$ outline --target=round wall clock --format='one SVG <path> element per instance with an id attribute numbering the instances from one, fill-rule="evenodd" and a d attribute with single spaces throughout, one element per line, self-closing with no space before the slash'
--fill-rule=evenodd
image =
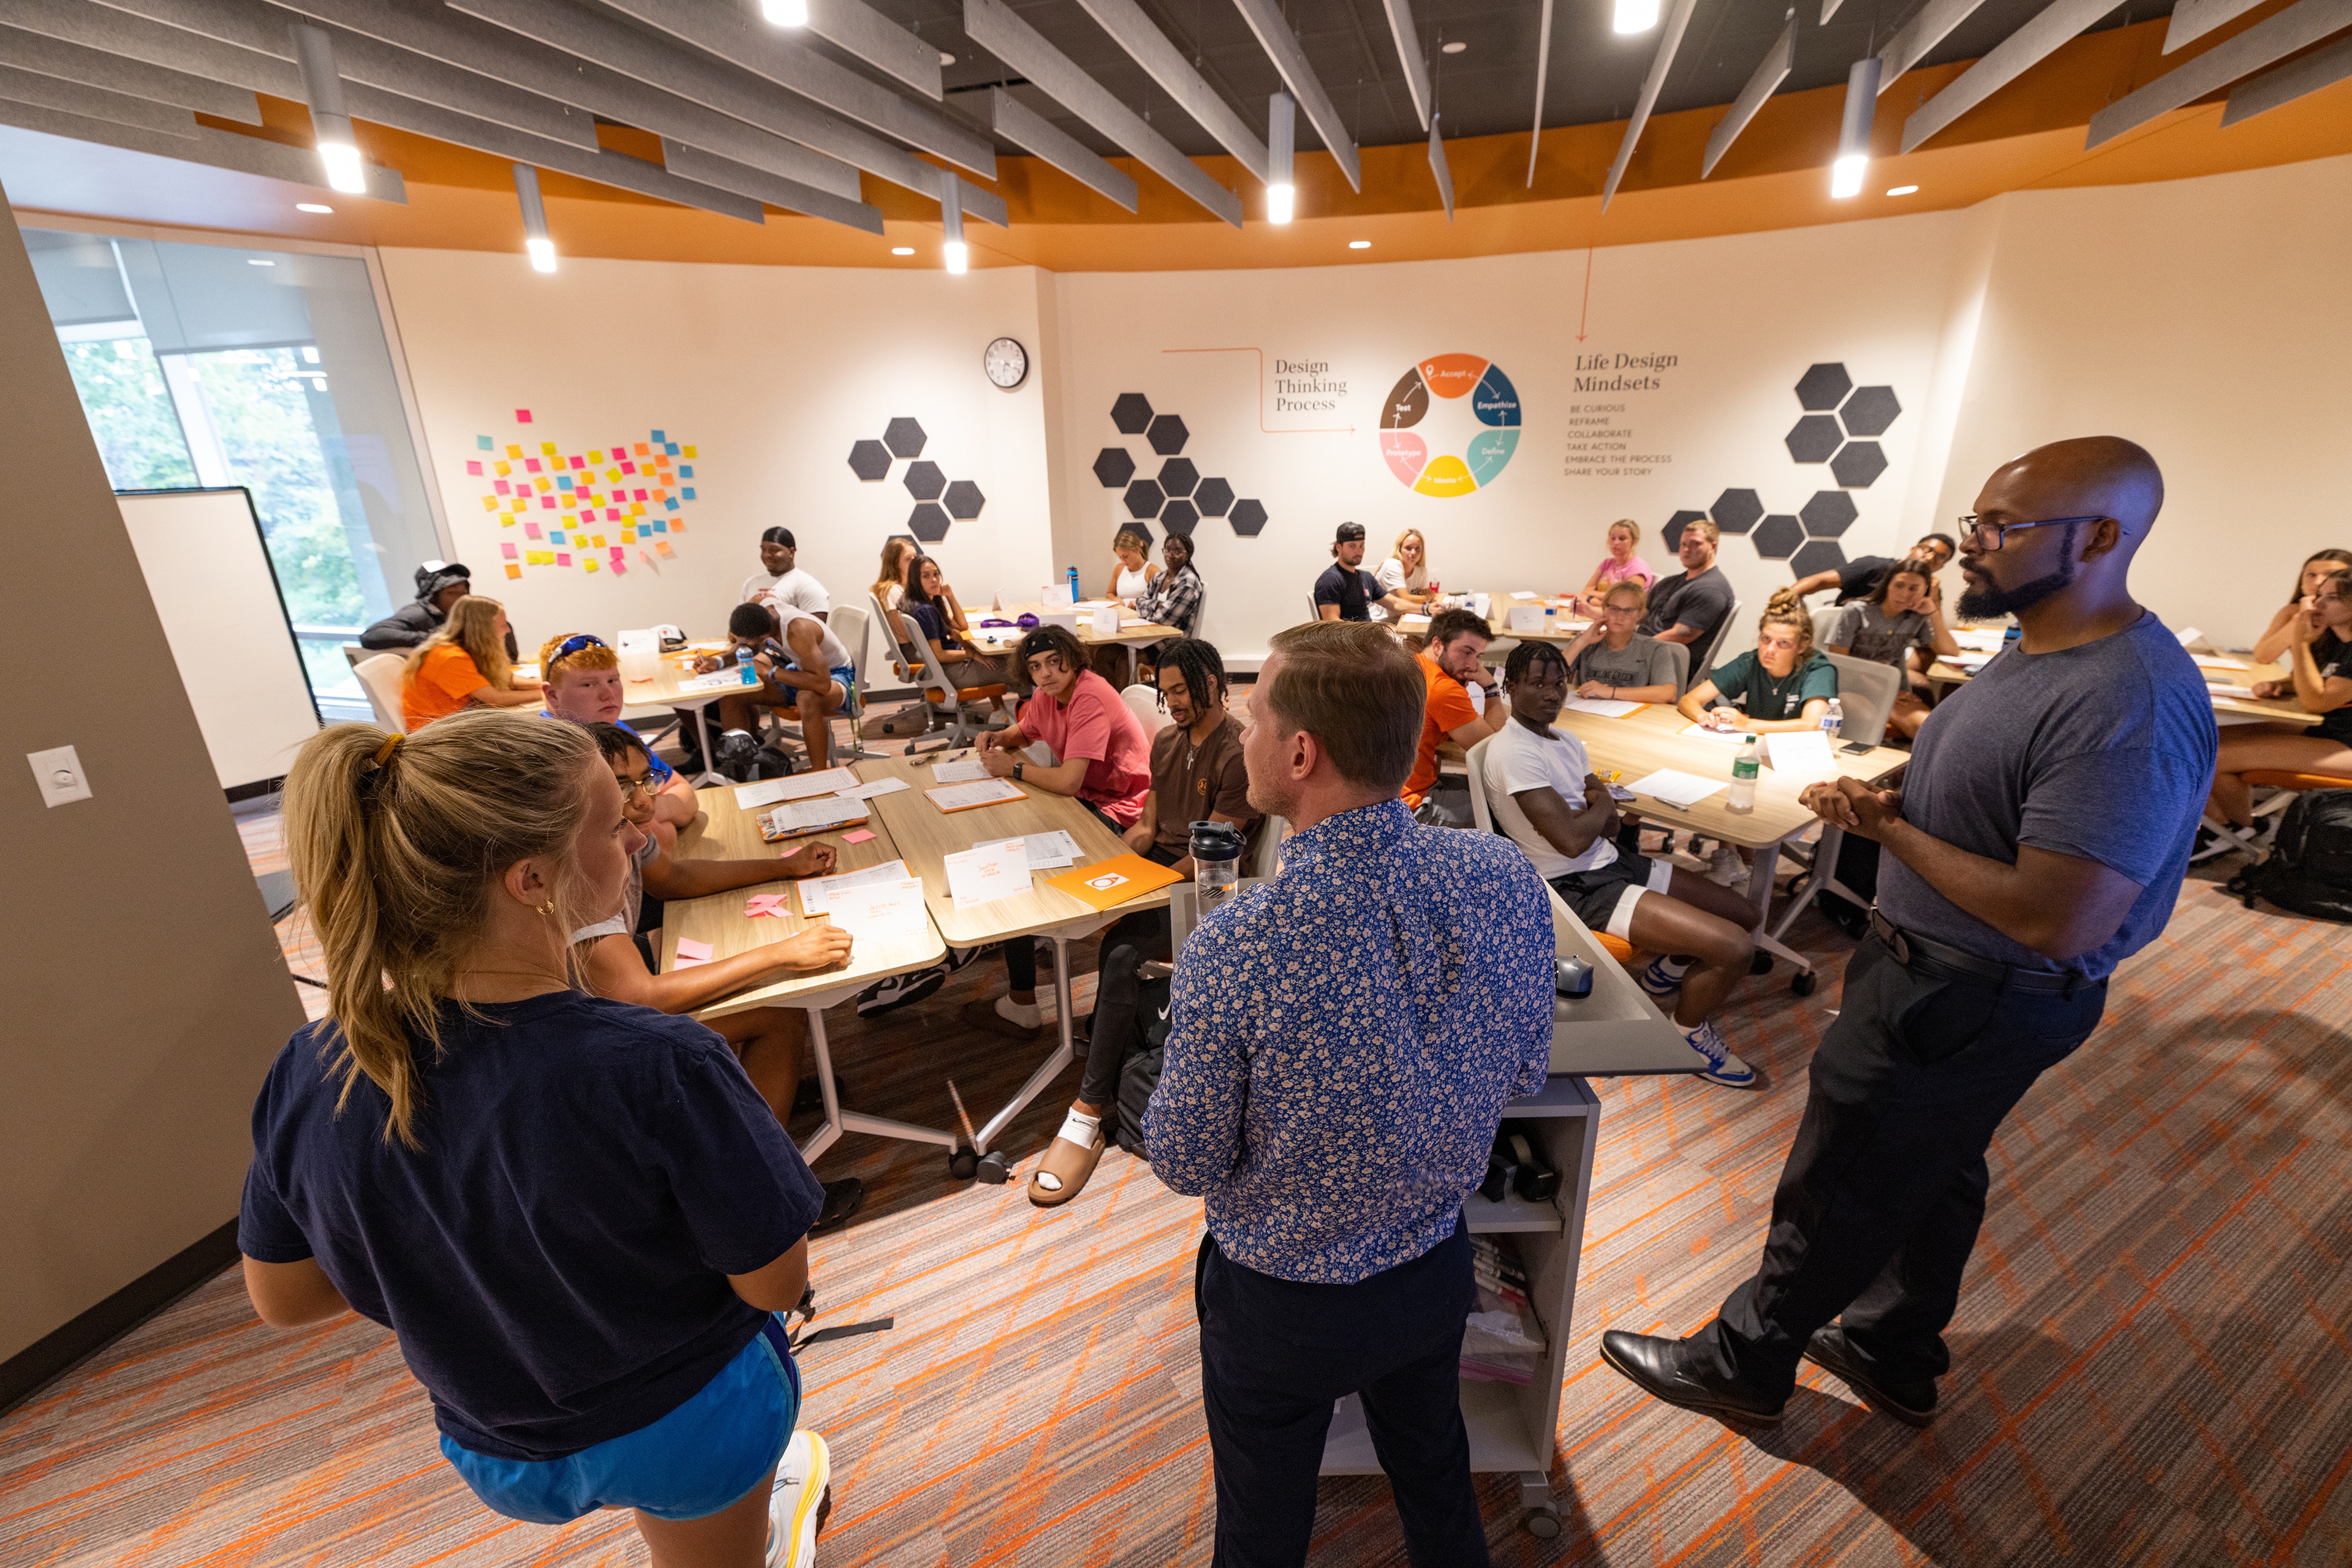
<path id="1" fill-rule="evenodd" d="M 1021 343 L 1010 337 L 1001 337 L 989 343 L 983 353 L 983 370 L 988 379 L 1000 389 L 1012 390 L 1023 384 L 1029 371 L 1028 355 Z"/>

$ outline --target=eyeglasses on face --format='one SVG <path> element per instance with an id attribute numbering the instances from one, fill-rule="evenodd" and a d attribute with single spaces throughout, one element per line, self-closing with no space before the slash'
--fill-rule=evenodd
<path id="1" fill-rule="evenodd" d="M 2004 536 L 2007 532 L 2032 528 L 2097 522 L 2105 519 L 2098 516 L 2079 516 L 2003 523 L 1986 521 L 1978 514 L 1965 514 L 1958 517 L 1959 538 L 1963 548 L 1974 548 L 1981 553 L 1993 553 L 2003 548 Z"/>
<path id="2" fill-rule="evenodd" d="M 634 777 L 615 774 L 615 781 L 622 790 L 625 805 L 641 792 L 649 796 L 657 792 L 657 780 L 649 773 Z"/>

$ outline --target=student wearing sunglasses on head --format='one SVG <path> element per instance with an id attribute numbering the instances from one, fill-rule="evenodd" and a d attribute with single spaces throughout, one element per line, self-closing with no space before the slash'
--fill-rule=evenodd
<path id="1" fill-rule="evenodd" d="M 626 733 L 643 747 L 654 782 L 652 825 L 646 831 L 665 838 L 664 850 L 674 849 L 677 831 L 693 821 L 698 810 L 692 786 L 656 755 L 634 728 L 619 719 L 625 701 L 617 652 L 591 633 L 575 633 L 551 639 L 539 653 L 541 688 L 544 700 L 543 716 L 582 724 L 608 724 Z"/>

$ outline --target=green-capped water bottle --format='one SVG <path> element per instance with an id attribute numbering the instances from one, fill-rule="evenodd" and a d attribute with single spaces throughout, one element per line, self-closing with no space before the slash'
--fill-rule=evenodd
<path id="1" fill-rule="evenodd" d="M 1727 809 L 1734 812 L 1745 813 L 1754 810 L 1761 760 L 1759 737 L 1750 733 L 1743 741 L 1734 757 Z"/>

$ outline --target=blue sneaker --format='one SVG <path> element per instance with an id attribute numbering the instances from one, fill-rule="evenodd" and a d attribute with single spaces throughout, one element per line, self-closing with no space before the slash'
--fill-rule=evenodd
<path id="1" fill-rule="evenodd" d="M 1737 1088 L 1758 1087 L 1759 1078 L 1754 1069 L 1730 1051 L 1711 1020 L 1703 1024 L 1686 1038 L 1694 1051 L 1704 1060 L 1706 1065 L 1695 1070 L 1695 1075 L 1706 1082 L 1722 1086 Z"/>
<path id="2" fill-rule="evenodd" d="M 1654 958 L 1637 977 L 1637 983 L 1643 991 L 1654 997 L 1667 997 L 1680 990 L 1684 983 L 1685 975 L 1672 972 L 1666 967 L 1667 960 L 1663 955 Z"/>

